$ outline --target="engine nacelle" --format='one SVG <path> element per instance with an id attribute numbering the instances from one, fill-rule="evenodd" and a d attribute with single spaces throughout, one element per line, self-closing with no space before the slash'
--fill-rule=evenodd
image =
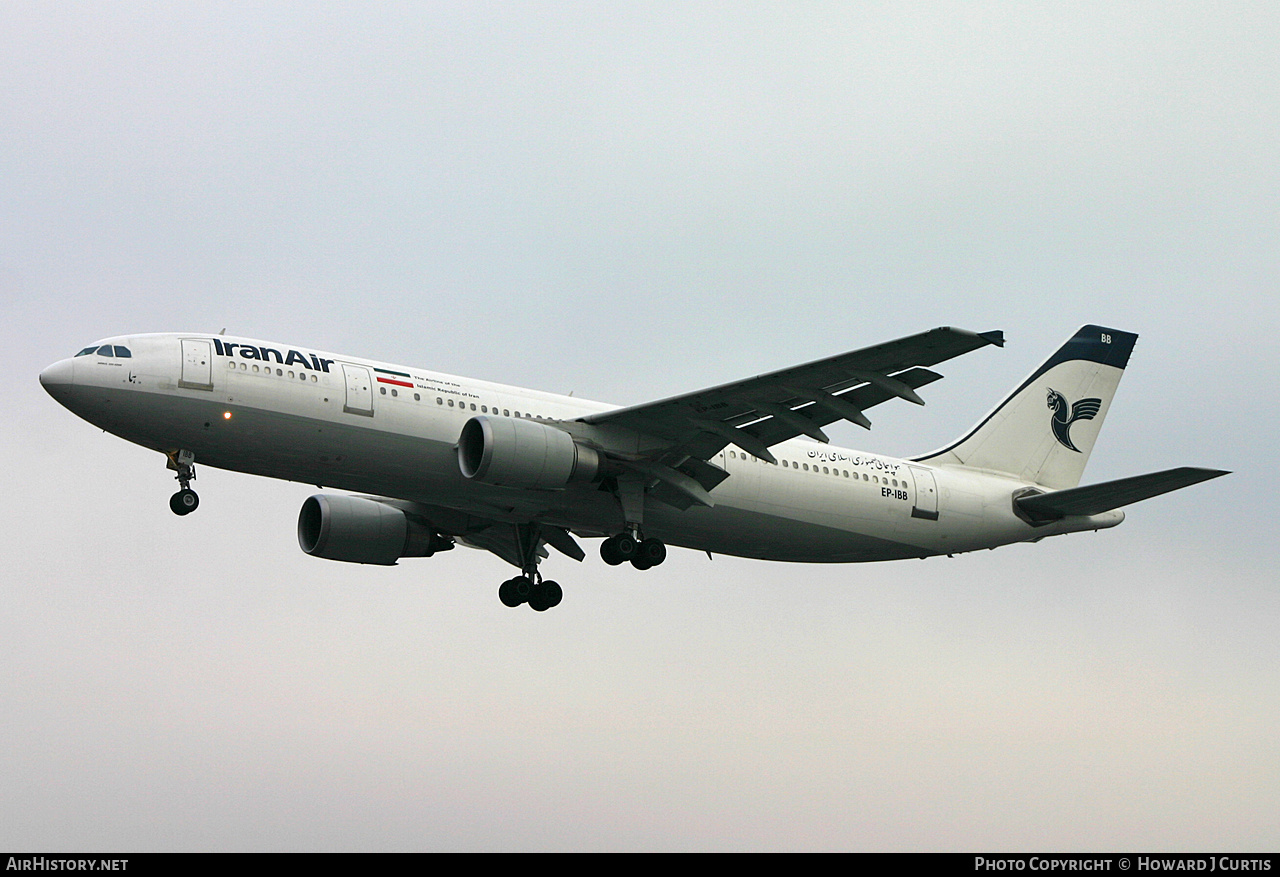
<path id="1" fill-rule="evenodd" d="M 465 477 L 493 485 L 540 489 L 562 489 L 574 483 L 592 482 L 600 474 L 601 460 L 597 451 L 579 443 L 568 433 L 552 426 L 519 418 L 482 416 L 471 417 L 463 427 L 457 447 L 460 470 Z"/>
<path id="2" fill-rule="evenodd" d="M 435 551 L 453 548 L 452 542 L 392 505 L 356 496 L 318 494 L 310 497 L 303 503 L 298 520 L 298 540 L 303 551 L 312 556 L 341 561 L 369 564 L 392 565 L 401 557 L 431 556 Z"/>

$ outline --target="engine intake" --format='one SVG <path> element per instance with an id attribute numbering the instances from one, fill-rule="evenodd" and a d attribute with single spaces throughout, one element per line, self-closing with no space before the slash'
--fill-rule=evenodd
<path id="1" fill-rule="evenodd" d="M 367 564 L 394 565 L 400 557 L 431 556 L 435 551 L 453 548 L 452 542 L 398 508 L 375 500 L 353 496 L 318 494 L 310 497 L 303 503 L 298 520 L 298 540 L 303 551 L 312 556 L 341 561 Z"/>
<path id="2" fill-rule="evenodd" d="M 597 451 L 576 441 L 564 430 L 530 420 L 482 415 L 470 418 L 463 427 L 457 447 L 459 467 L 466 478 L 500 486 L 540 489 L 563 489 L 571 484 L 591 482 L 600 475 L 601 459 Z"/>

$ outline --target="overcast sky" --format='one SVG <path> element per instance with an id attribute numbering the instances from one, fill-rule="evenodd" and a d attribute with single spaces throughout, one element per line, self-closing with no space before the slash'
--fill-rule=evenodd
<path id="1" fill-rule="evenodd" d="M 1275 449 L 1280 266 L 1280 14 L 1273 3 L 668 4 L 34 3 L 0 3 L 0 363 L 13 391 L 0 431 L 7 582 L 0 590 L 0 848 L 19 850 L 1275 850 L 1280 844 L 1280 590 L 1277 586 Z M 873 411 L 874 431 L 839 430 L 840 443 L 895 456 L 930 450 L 963 432 L 1081 325 L 1092 321 L 1142 335 L 1084 479 L 1086 483 L 1180 465 L 1233 469 L 1237 474 L 1133 507 L 1121 528 L 949 559 L 852 566 L 776 565 L 681 551 L 647 574 L 553 555 L 543 569 L 567 591 L 555 611 L 506 610 L 495 591 L 512 570 L 493 556 L 464 549 L 382 570 L 312 559 L 296 547 L 296 510 L 314 488 L 200 468 L 200 512 L 181 520 L 167 510 L 173 482 L 162 458 L 80 422 L 41 391 L 38 370 L 105 335 L 160 331 L 228 332 L 627 404 L 716 384 L 943 325 L 1005 332 L 1009 343 L 943 365 L 923 408 L 892 402 Z"/>

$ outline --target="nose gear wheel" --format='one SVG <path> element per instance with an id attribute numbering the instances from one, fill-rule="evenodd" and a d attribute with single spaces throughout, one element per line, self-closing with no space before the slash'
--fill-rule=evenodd
<path id="1" fill-rule="evenodd" d="M 196 479 L 194 467 L 194 454 L 187 450 L 180 450 L 167 454 L 169 462 L 167 466 L 177 472 L 176 479 L 179 483 L 181 489 L 170 498 L 170 507 L 174 514 L 184 516 L 196 510 L 199 504 L 199 497 L 190 487 L 190 482 Z"/>

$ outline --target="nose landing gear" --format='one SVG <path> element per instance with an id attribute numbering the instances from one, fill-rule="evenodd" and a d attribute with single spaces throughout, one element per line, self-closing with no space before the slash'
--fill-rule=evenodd
<path id="1" fill-rule="evenodd" d="M 195 511 L 199 504 L 199 497 L 190 487 L 190 482 L 196 479 L 194 467 L 194 454 L 187 450 L 179 450 L 167 454 L 169 462 L 167 467 L 177 472 L 176 479 L 179 483 L 181 489 L 170 498 L 170 507 L 174 514 L 183 516 Z"/>

